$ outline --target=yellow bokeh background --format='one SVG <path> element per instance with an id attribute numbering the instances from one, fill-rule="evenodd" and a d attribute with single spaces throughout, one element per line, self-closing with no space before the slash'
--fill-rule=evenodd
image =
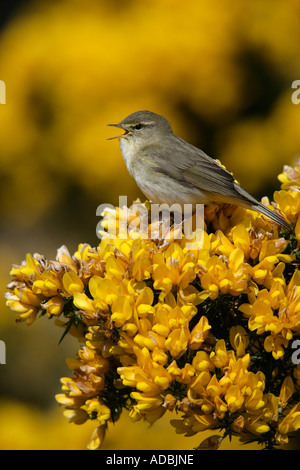
<path id="1" fill-rule="evenodd" d="M 2 449 L 85 448 L 93 428 L 92 423 L 81 426 L 69 425 L 53 399 L 60 389 L 59 377 L 69 374 L 64 358 L 76 354 L 77 342 L 70 337 L 58 345 L 62 331 L 44 317 L 30 327 L 15 324 L 13 314 L 7 309 L 2 295 L 8 282 L 10 266 L 24 259 L 26 252 L 38 252 L 53 259 L 59 246 L 66 244 L 72 253 L 81 241 L 96 245 L 97 206 L 104 203 L 117 204 L 119 195 L 127 195 L 129 204 L 142 195 L 127 171 L 116 141 L 106 141 L 115 132 L 106 126 L 139 109 L 148 109 L 166 116 L 177 134 L 222 161 L 246 189 L 258 197 L 271 194 L 279 185 L 275 178 L 285 163 L 291 163 L 300 151 L 300 107 L 292 102 L 292 82 L 300 78 L 300 8 L 298 0 L 190 0 L 186 3 L 179 0 L 63 0 L 59 2 L 23 1 L 0 25 L 0 79 L 6 83 L 6 104 L 0 106 L 0 270 L 1 292 L 0 337 L 6 344 L 6 365 L 0 365 L 0 445 Z M 104 449 L 193 449 L 207 436 L 198 435 L 191 438 L 176 435 L 167 416 L 150 428 L 144 423 L 131 424 L 126 413 L 108 432 Z M 222 443 L 222 448 L 238 448 L 238 442 Z"/>

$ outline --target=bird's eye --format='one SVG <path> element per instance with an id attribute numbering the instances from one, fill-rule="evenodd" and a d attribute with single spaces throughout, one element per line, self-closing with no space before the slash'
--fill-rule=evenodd
<path id="1" fill-rule="evenodd" d="M 139 124 L 134 125 L 133 128 L 134 129 L 138 130 L 142 128 L 143 126 L 143 125 L 139 123 Z"/>

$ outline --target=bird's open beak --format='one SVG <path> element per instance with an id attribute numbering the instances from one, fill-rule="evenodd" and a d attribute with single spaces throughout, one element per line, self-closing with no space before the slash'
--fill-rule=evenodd
<path id="1" fill-rule="evenodd" d="M 120 138 L 126 135 L 127 133 L 128 135 L 128 130 L 123 128 L 121 124 L 107 124 L 107 126 L 116 127 L 124 130 L 124 134 L 111 137 L 106 140 L 111 140 L 116 138 Z"/>

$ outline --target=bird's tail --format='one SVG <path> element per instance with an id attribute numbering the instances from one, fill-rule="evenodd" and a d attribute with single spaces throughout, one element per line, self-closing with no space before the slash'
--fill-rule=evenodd
<path id="1" fill-rule="evenodd" d="M 292 229 L 292 228 L 288 222 L 287 222 L 279 215 L 274 211 L 271 210 L 259 202 L 258 204 L 253 204 L 252 207 L 255 210 L 261 213 L 267 217 L 274 221 L 278 224 L 290 230 Z"/>
<path id="2" fill-rule="evenodd" d="M 289 223 L 284 220 L 281 216 L 274 211 L 271 210 L 259 202 L 242 188 L 239 185 L 235 184 L 235 188 L 240 195 L 242 196 L 246 206 L 250 209 L 257 211 L 274 221 L 278 224 L 290 230 L 292 230 L 292 228 Z"/>

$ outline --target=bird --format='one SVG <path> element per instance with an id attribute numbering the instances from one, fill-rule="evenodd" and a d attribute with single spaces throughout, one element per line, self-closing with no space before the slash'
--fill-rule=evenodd
<path id="1" fill-rule="evenodd" d="M 232 174 L 217 161 L 195 146 L 187 142 L 173 133 L 170 123 L 164 116 L 145 110 L 134 112 L 116 124 L 107 124 L 121 129 L 125 132 L 108 139 L 119 139 L 120 149 L 128 170 L 147 199 L 152 203 L 161 204 L 199 204 L 210 205 L 214 203 L 220 204 L 234 204 L 260 213 L 275 222 L 279 225 L 291 230 L 291 226 L 276 212 L 271 210 L 257 200 L 237 183 Z"/>

